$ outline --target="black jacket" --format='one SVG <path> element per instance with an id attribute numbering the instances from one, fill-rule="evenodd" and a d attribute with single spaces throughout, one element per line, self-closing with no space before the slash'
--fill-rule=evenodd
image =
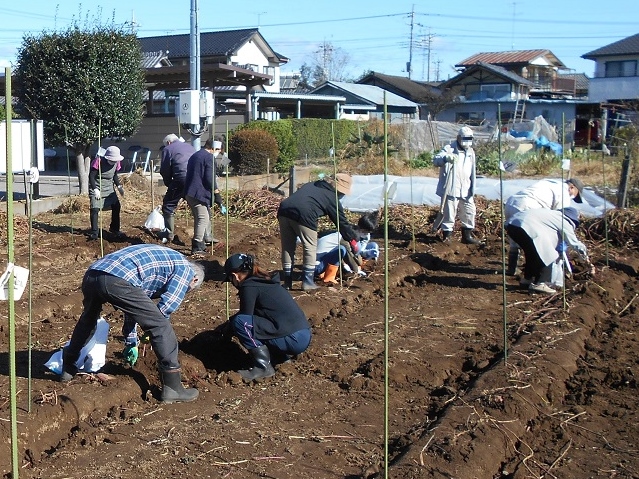
<path id="1" fill-rule="evenodd" d="M 316 231 L 318 227 L 318 218 L 327 215 L 336 226 L 339 220 L 340 233 L 346 241 L 357 240 L 357 236 L 352 226 L 346 218 L 341 203 L 337 201 L 336 193 L 332 185 L 322 179 L 314 182 L 305 184 L 286 199 L 281 202 L 278 211 L 278 217 L 285 217 L 295 221 L 301 225 Z"/>
<path id="2" fill-rule="evenodd" d="M 311 328 L 304 313 L 288 291 L 280 283 L 279 274 L 276 273 L 271 279 L 265 279 L 254 276 L 249 276 L 239 285 L 238 292 L 240 303 L 239 314 L 253 315 L 254 337 L 258 339 L 272 339 L 284 337 L 301 330 Z"/>

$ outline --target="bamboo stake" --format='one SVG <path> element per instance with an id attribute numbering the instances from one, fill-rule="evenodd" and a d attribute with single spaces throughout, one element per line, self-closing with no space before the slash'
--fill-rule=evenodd
<path id="1" fill-rule="evenodd" d="M 384 262 L 384 315 L 385 319 L 384 338 L 384 440 L 384 475 L 385 479 L 389 479 L 389 450 L 388 446 L 389 442 L 389 299 L 389 289 L 388 260 L 389 256 L 388 227 L 388 190 L 387 186 L 388 180 L 388 115 L 386 91 L 384 91 L 383 99 L 384 101 L 383 116 L 384 124 L 384 243 L 385 247 Z"/>
<path id="2" fill-rule="evenodd" d="M 340 227 L 339 204 L 339 195 L 337 189 L 337 163 L 335 151 L 335 143 L 334 124 L 335 123 L 331 122 L 331 149 L 333 158 L 333 175 L 335 187 L 336 207 L 336 216 L 337 220 L 336 225 L 337 229 L 338 267 L 339 279 L 340 287 L 344 286 L 343 285 L 342 264 L 341 243 L 340 238 L 341 238 Z"/>
<path id="3" fill-rule="evenodd" d="M 17 409 L 16 364 L 15 310 L 14 297 L 14 274 L 10 271 L 8 285 L 8 307 L 9 329 L 9 364 L 10 386 L 10 411 L 11 433 L 11 450 L 12 478 L 19 479 L 18 454 Z M 6 161 L 7 217 L 8 267 L 14 263 L 14 229 L 13 192 L 12 141 L 11 122 L 12 116 L 11 67 L 5 67 L 5 96 L 8 100 L 5 107 L 6 121 Z"/>
<path id="4" fill-rule="evenodd" d="M 505 238 L 506 234 L 505 229 L 505 219 L 503 193 L 503 169 L 505 169 L 503 164 L 501 142 L 501 104 L 498 102 L 498 116 L 497 120 L 498 136 L 499 177 L 500 191 L 500 210 L 501 226 L 502 248 L 502 302 L 503 306 L 502 310 L 503 320 L 503 339 L 504 363 L 507 363 L 508 351 L 507 324 L 508 326 L 507 299 L 506 274 L 506 260 L 505 253 L 506 243 Z"/>

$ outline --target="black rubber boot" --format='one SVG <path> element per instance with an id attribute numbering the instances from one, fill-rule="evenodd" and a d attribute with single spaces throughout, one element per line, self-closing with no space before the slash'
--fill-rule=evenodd
<path id="1" fill-rule="evenodd" d="M 317 285 L 314 280 L 314 275 L 315 271 L 314 266 L 312 269 L 304 267 L 303 275 L 302 290 L 307 291 L 317 290 L 320 286 Z"/>
<path id="2" fill-rule="evenodd" d="M 204 240 L 205 245 L 209 246 L 215 243 L 219 243 L 219 239 L 215 238 L 210 235 L 205 235 L 203 240 Z"/>
<path id="3" fill-rule="evenodd" d="M 60 382 L 68 382 L 74 378 L 78 371 L 77 367 L 74 364 L 75 361 L 69 357 L 68 351 L 65 347 L 63 350 L 63 367 L 62 372 L 59 379 Z"/>
<path id="4" fill-rule="evenodd" d="M 442 230 L 442 241 L 445 242 L 450 242 L 451 236 L 452 238 L 452 231 Z"/>
<path id="5" fill-rule="evenodd" d="M 239 370 L 238 372 L 242 377 L 243 379 L 248 381 L 258 379 L 267 378 L 272 376 L 275 374 L 275 370 L 271 364 L 270 353 L 266 344 L 259 347 L 251 349 L 249 351 L 254 363 L 253 367 L 247 370 Z"/>
<path id="6" fill-rule="evenodd" d="M 515 276 L 517 271 L 518 262 L 519 256 L 519 251 L 510 249 L 508 256 L 508 266 L 506 272 L 506 276 Z"/>
<path id="7" fill-rule="evenodd" d="M 292 285 L 292 275 L 289 274 L 284 276 L 284 288 L 288 290 L 292 290 L 293 286 Z"/>
<path id="8" fill-rule="evenodd" d="M 181 381 L 181 368 L 164 371 L 160 371 L 160 375 L 162 383 L 162 388 L 161 401 L 165 403 L 184 402 L 190 402 L 196 400 L 199 395 L 199 390 L 192 388 L 184 388 Z"/>
<path id="9" fill-rule="evenodd" d="M 198 241 L 194 239 L 192 241 L 192 248 L 191 253 L 192 255 L 206 252 L 206 246 L 204 242 L 205 241 Z"/>
<path id="10" fill-rule="evenodd" d="M 481 244 L 481 241 L 477 239 L 472 236 L 472 231 L 474 231 L 470 228 L 462 228 L 462 243 L 466 244 L 470 244 L 477 245 Z"/>
<path id="11" fill-rule="evenodd" d="M 163 235 L 162 242 L 165 243 L 172 242 L 174 239 L 175 223 L 174 219 L 174 215 L 172 214 L 163 213 L 165 228 Z"/>

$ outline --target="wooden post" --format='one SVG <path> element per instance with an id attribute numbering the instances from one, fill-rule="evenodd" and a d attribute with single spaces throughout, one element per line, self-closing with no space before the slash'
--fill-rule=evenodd
<path id="1" fill-rule="evenodd" d="M 627 200 L 627 191 L 630 174 L 630 157 L 628 148 L 627 144 L 624 145 L 625 155 L 622 164 L 621 176 L 617 196 L 617 208 L 625 208 Z"/>
<path id="2" fill-rule="evenodd" d="M 295 191 L 295 186 L 296 182 L 295 177 L 295 167 L 291 165 L 289 172 L 289 196 L 293 194 Z"/>

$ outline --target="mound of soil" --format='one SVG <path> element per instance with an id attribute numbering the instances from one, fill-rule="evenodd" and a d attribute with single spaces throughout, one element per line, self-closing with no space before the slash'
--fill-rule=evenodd
<path id="1" fill-rule="evenodd" d="M 80 375 L 69 384 L 61 384 L 42 365 L 68 338 L 81 311 L 80 278 L 97 257 L 130 244 L 158 241 L 142 228 L 147 212 L 123 207 L 124 240 L 105 235 L 103 243 L 85 240 L 87 214 L 42 214 L 34 221 L 31 314 L 27 292 L 16 305 L 18 396 L 18 451 L 21 478 L 257 477 L 298 478 L 369 478 L 389 476 L 395 478 L 638 478 L 639 464 L 637 325 L 637 251 L 619 246 L 608 250 L 586 237 L 598 272 L 591 278 L 578 262 L 564 292 L 551 296 L 530 295 L 515 279 L 502 277 L 502 241 L 491 228 L 484 228 L 485 246 L 461 245 L 458 233 L 449 245 L 420 229 L 415 238 L 395 227 L 387 243 L 378 231 L 374 238 L 385 252 L 377 263 L 366 265 L 367 277 L 344 277 L 341 285 L 306 294 L 297 287 L 292 293 L 310 319 L 314 336 L 309 350 L 294 360 L 278 366 L 275 377 L 246 385 L 235 371 L 247 365 L 247 354 L 221 327 L 238 306 L 234 288 L 220 281 L 226 253 L 251 252 L 265 269 L 280 268 L 280 240 L 273 221 L 234 215 L 227 225 L 217 217 L 213 233 L 222 240 L 204 259 L 209 280 L 188 297 L 171 319 L 179 340 L 186 380 L 201 393 L 194 404 L 160 404 L 154 353 L 147 349 L 134 369 L 126 367 L 122 358 L 121 315 L 109 307 L 103 312 L 111 326 L 106 365 L 99 375 Z M 0 357 L 0 465 L 5 477 L 11 477 L 8 322 L 2 321 Z M 16 225 L 16 264 L 28 265 L 28 239 L 24 222 Z M 170 245 L 188 255 L 192 226 L 187 215 L 177 218 L 178 234 L 189 246 Z M 32 362 L 31 389 L 28 380 L 28 362 Z M 32 334 L 29 353 L 29 320 Z"/>

